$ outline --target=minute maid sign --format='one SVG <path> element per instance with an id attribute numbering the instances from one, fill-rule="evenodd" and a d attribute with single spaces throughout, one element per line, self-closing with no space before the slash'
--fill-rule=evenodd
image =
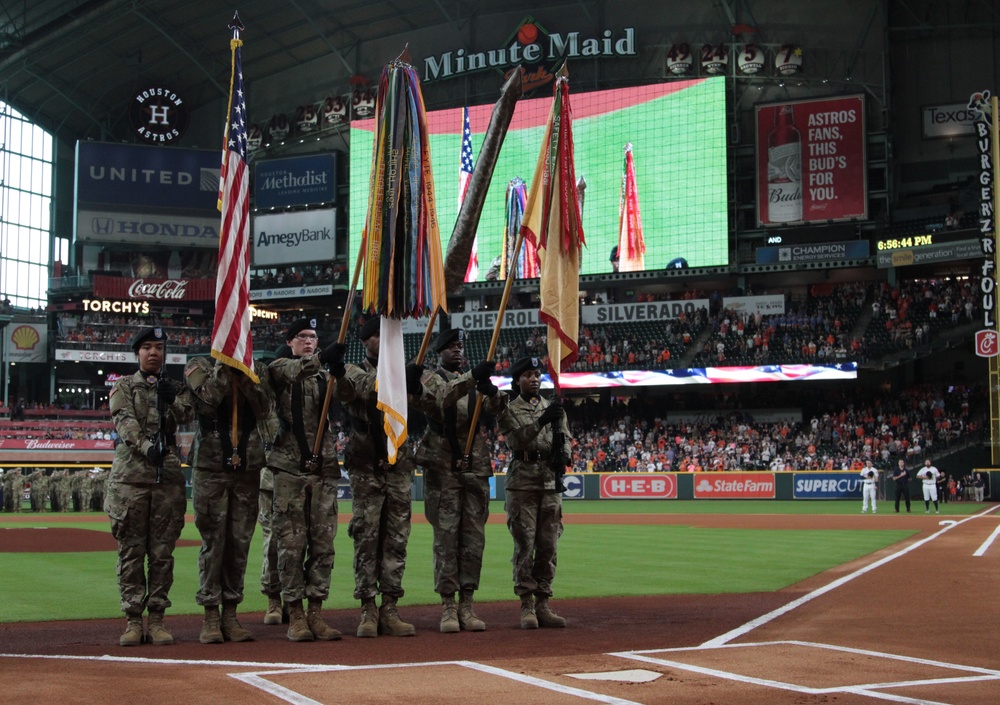
<path id="1" fill-rule="evenodd" d="M 508 39 L 503 46 L 485 51 L 470 52 L 465 49 L 450 50 L 439 55 L 427 57 L 424 61 L 424 82 L 458 77 L 466 74 L 493 68 L 502 70 L 519 64 L 530 67 L 545 63 L 553 64 L 561 59 L 633 57 L 637 55 L 635 40 L 635 28 L 629 27 L 618 33 L 606 28 L 598 36 L 587 36 L 578 31 L 562 33 L 548 33 L 530 17 L 526 17 Z"/>

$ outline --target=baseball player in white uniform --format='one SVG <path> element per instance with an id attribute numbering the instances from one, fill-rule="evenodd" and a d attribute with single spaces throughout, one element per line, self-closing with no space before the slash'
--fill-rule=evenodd
<path id="1" fill-rule="evenodd" d="M 859 474 L 862 478 L 863 504 L 861 513 L 866 513 L 870 504 L 872 514 L 877 513 L 877 506 L 876 502 L 879 470 L 872 465 L 871 460 L 868 460 L 865 466 Z"/>
<path id="2" fill-rule="evenodd" d="M 917 475 L 922 481 L 922 487 L 923 497 L 925 504 L 925 513 L 929 513 L 930 502 L 933 501 L 936 513 L 940 514 L 938 501 L 937 480 L 941 473 L 937 468 L 932 465 L 930 459 L 924 460 L 924 467 L 920 469 Z"/>

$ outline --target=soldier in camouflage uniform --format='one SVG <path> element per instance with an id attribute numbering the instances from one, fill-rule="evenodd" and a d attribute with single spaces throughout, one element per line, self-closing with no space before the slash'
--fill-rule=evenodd
<path id="1" fill-rule="evenodd" d="M 485 527 L 489 514 L 489 478 L 492 474 L 490 453 L 482 434 L 476 432 L 470 456 L 464 454 L 476 401 L 476 388 L 493 400 L 501 398 L 489 377 L 496 364 L 488 361 L 479 364 L 469 372 L 460 373 L 464 358 L 465 330 L 454 328 L 440 333 L 433 346 L 440 356 L 440 367 L 433 373 L 424 375 L 423 384 L 433 399 L 433 405 L 416 407 L 427 416 L 428 428 L 416 452 L 416 463 L 424 469 L 425 514 L 434 531 L 434 588 L 442 600 L 441 632 L 484 631 L 487 625 L 476 615 L 473 606 L 473 596 L 479 585 L 485 541 Z M 455 602 L 456 592 L 461 596 L 457 608 Z"/>
<path id="2" fill-rule="evenodd" d="M 72 494 L 71 479 L 69 470 L 63 470 L 56 473 L 58 479 L 53 484 L 53 495 L 58 498 L 58 511 L 64 513 L 72 511 Z"/>
<path id="3" fill-rule="evenodd" d="M 350 417 L 351 431 L 345 452 L 345 465 L 348 471 L 353 498 L 353 514 L 348 530 L 354 542 L 355 598 L 362 602 L 361 618 L 357 632 L 358 637 L 374 637 L 381 633 L 396 636 L 411 636 L 415 634 L 414 625 L 401 620 L 396 604 L 403 595 L 402 579 L 405 568 L 406 550 L 411 527 L 411 493 L 414 464 L 412 452 L 406 443 L 399 449 L 395 465 L 388 462 L 383 412 L 377 409 L 377 393 L 375 389 L 380 342 L 380 318 L 373 318 L 363 324 L 360 334 L 367 358 L 359 365 L 349 365 L 343 375 L 337 375 L 336 396 L 343 404 Z M 407 369 L 407 393 L 419 395 L 423 389 L 419 379 L 424 368 L 411 364 Z M 382 596 L 381 606 L 376 610 L 376 598 L 380 592 Z"/>
<path id="4" fill-rule="evenodd" d="M 561 464 L 563 469 L 571 456 L 570 435 L 564 411 L 560 403 L 548 401 L 540 397 L 541 367 L 537 358 L 523 357 L 511 367 L 513 385 L 519 396 L 511 400 L 498 420 L 499 430 L 506 438 L 512 457 L 505 484 L 507 524 L 514 542 L 513 564 L 514 590 L 521 600 L 520 628 L 565 627 L 566 621 L 549 608 L 557 557 L 557 542 L 563 531 L 561 489 L 557 485 L 556 468 Z M 554 446 L 554 434 L 562 432 L 562 446 Z"/>
<path id="5" fill-rule="evenodd" d="M 291 349 L 291 356 L 274 360 L 269 367 L 269 376 L 276 395 L 278 416 L 283 430 L 267 457 L 267 466 L 274 475 L 272 529 L 277 538 L 278 568 L 281 584 L 281 594 L 289 613 L 288 639 L 292 641 L 339 640 L 341 632 L 326 624 L 322 616 L 322 602 L 328 598 L 338 520 L 337 496 L 340 468 L 328 415 L 322 414 L 328 386 L 334 383 L 324 365 L 337 369 L 343 368 L 343 346 L 335 343 L 315 354 L 319 344 L 315 318 L 298 320 L 289 327 L 285 339 Z M 318 433 L 322 436 L 318 454 L 313 454 Z M 308 599 L 308 613 L 303 611 L 303 599 Z"/>
<path id="6" fill-rule="evenodd" d="M 254 372 L 261 382 L 255 383 L 241 371 L 203 357 L 190 360 L 185 370 L 186 383 L 195 397 L 198 426 L 192 447 L 194 518 L 203 541 L 199 557 L 199 588 L 195 601 L 204 607 L 205 615 L 199 638 L 202 644 L 253 641 L 253 634 L 241 625 L 236 616 L 237 606 L 244 598 L 244 581 L 250 545 L 256 525 L 261 467 L 265 464 L 265 444 L 269 448 L 276 430 L 273 393 L 267 379 L 267 367 L 263 362 L 254 363 Z M 234 447 L 232 429 L 234 401 L 236 406 L 236 443 Z"/>
<path id="7" fill-rule="evenodd" d="M 109 396 L 112 419 L 120 439 L 107 483 L 104 509 L 110 517 L 112 533 L 118 543 L 117 573 L 122 607 L 128 618 L 127 628 L 118 641 L 123 646 L 140 645 L 144 638 L 142 616 L 144 609 L 148 609 L 148 640 L 157 645 L 172 644 L 174 639 L 163 623 L 164 612 L 171 604 L 168 594 L 173 581 L 173 551 L 183 527 L 186 505 L 185 480 L 177 450 L 175 434 L 178 425 L 193 420 L 193 402 L 190 392 L 179 382 L 167 379 L 162 373 L 166 355 L 166 337 L 161 328 L 144 328 L 131 341 L 140 367 L 134 374 L 118 379 Z M 148 576 L 144 567 L 148 559 Z"/>
<path id="8" fill-rule="evenodd" d="M 22 509 L 22 501 L 25 482 L 23 472 L 21 468 L 15 468 L 6 471 L 3 476 L 4 492 L 4 509 L 9 512 L 20 513 Z"/>
<path id="9" fill-rule="evenodd" d="M 48 498 L 50 490 L 50 480 L 45 470 L 39 469 L 29 475 L 28 480 L 30 484 L 30 505 L 33 512 L 45 513 Z"/>

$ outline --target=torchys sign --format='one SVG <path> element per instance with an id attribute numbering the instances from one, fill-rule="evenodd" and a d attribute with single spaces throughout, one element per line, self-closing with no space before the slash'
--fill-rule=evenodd
<path id="1" fill-rule="evenodd" d="M 453 78 L 493 68 L 503 71 L 514 66 L 521 65 L 524 72 L 524 90 L 528 91 L 549 83 L 553 77 L 552 71 L 561 59 L 636 57 L 635 27 L 628 27 L 617 33 L 610 29 L 605 29 L 595 36 L 587 36 L 578 31 L 562 33 L 549 33 L 530 17 L 526 17 L 502 46 L 484 51 L 469 51 L 463 48 L 451 50 L 424 59 L 424 83 Z"/>

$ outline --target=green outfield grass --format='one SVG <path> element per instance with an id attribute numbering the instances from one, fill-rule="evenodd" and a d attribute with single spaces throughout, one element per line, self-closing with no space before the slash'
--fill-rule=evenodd
<path id="1" fill-rule="evenodd" d="M 559 567 L 555 588 L 557 598 L 621 596 L 625 595 L 741 593 L 779 590 L 825 570 L 879 550 L 915 533 L 893 527 L 891 517 L 867 517 L 868 522 L 885 522 L 876 529 L 870 523 L 855 530 L 807 530 L 704 529 L 689 526 L 569 524 L 560 544 Z M 114 551 L 85 553 L 3 553 L 0 575 L 0 622 L 119 617 Z M 565 501 L 565 513 L 715 513 L 858 514 L 859 502 L 745 501 Z M 513 600 L 511 572 L 511 541 L 504 524 L 489 524 L 479 601 Z M 403 604 L 428 604 L 439 600 L 432 590 L 431 529 L 425 524 L 415 524 L 410 541 Z M 193 614 L 202 611 L 196 604 L 198 547 L 177 548 L 171 614 Z M 335 544 L 337 552 L 328 607 L 336 609 L 353 607 L 352 545 L 342 522 Z M 266 601 L 259 591 L 261 544 L 258 532 L 252 549 L 243 611 L 263 611 Z M 28 523 L 7 521 L 0 514 L 0 528 L 60 527 L 109 532 L 107 521 L 52 522 L 67 515 L 40 515 Z M 942 504 L 942 515 L 966 515 L 984 507 L 980 503 Z M 187 522 L 182 539 L 200 540 L 193 522 Z M 502 516 L 502 503 L 494 501 L 491 511 Z M 350 502 L 343 502 L 341 513 L 350 513 Z M 414 514 L 422 513 L 423 505 L 414 503 Z"/>

